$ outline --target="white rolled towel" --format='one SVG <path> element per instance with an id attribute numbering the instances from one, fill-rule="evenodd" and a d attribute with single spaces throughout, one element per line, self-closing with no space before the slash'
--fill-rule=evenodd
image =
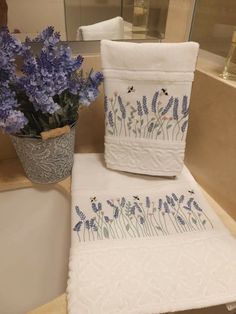
<path id="1" fill-rule="evenodd" d="M 114 18 L 97 23 L 90 25 L 78 27 L 77 34 L 76 38 L 79 40 L 91 40 L 112 39 L 123 39 L 124 35 L 124 22 L 122 17 L 119 16 Z"/>
<path id="2" fill-rule="evenodd" d="M 179 174 L 182 170 L 185 150 L 185 142 L 188 124 L 189 101 L 199 45 L 193 42 L 181 43 L 136 43 L 114 42 L 107 40 L 102 40 L 101 47 L 102 66 L 105 79 L 104 83 L 105 89 L 105 118 L 106 124 L 105 147 L 105 160 L 108 168 L 137 173 L 155 175 L 174 176 Z"/>

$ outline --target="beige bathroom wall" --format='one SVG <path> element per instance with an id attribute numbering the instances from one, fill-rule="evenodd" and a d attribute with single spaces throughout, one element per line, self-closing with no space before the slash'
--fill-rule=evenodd
<path id="1" fill-rule="evenodd" d="M 167 19 L 166 25 L 165 38 L 162 42 L 178 42 L 187 41 L 189 37 L 190 28 L 191 24 L 194 5 L 195 0 L 169 0 L 169 3 Z"/>
<path id="2" fill-rule="evenodd" d="M 17 28 L 23 34 L 17 34 L 17 37 L 22 40 L 25 40 L 26 35 L 34 37 L 39 32 L 46 27 L 50 25 L 53 25 L 57 31 L 60 31 L 62 40 L 65 40 L 66 36 L 65 22 L 64 9 L 64 0 L 19 0 L 7 0 L 8 8 L 8 26 L 11 32 L 12 31 Z"/>
<path id="3" fill-rule="evenodd" d="M 192 91 L 190 111 L 190 117 L 187 141 L 186 154 L 186 163 L 194 176 L 200 184 L 235 220 L 236 218 L 236 126 L 236 87 L 208 75 L 200 71 L 196 71 L 195 78 Z"/>

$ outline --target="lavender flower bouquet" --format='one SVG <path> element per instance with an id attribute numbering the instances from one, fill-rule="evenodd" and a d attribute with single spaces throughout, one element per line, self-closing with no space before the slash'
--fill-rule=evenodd
<path id="1" fill-rule="evenodd" d="M 92 71 L 85 78 L 80 68 L 84 59 L 80 56 L 72 58 L 70 47 L 60 44 L 60 34 L 54 31 L 54 27 L 50 26 L 44 30 L 33 41 L 41 43 L 42 47 L 37 55 L 34 54 L 31 45 L 31 40 L 27 38 L 24 44 L 21 43 L 10 34 L 7 28 L 0 29 L 0 127 L 3 132 L 20 136 L 39 137 L 41 133 L 49 130 L 62 127 L 66 125 L 71 126 L 78 120 L 78 110 L 81 105 L 88 106 L 98 95 L 98 87 L 104 78 L 101 73 Z M 17 64 L 22 64 L 17 76 Z"/>

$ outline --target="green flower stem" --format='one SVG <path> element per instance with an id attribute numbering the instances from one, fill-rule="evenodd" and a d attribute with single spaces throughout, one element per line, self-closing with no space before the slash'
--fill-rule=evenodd
<path id="1" fill-rule="evenodd" d="M 166 235 L 167 234 L 166 231 L 165 231 L 163 226 L 161 220 L 160 210 L 158 208 L 158 214 L 160 225 L 164 234 Z"/>
<path id="2" fill-rule="evenodd" d="M 146 217 L 145 213 L 142 203 L 139 203 L 140 206 L 142 210 L 143 216 L 145 217 L 145 221 L 144 224 L 146 224 L 147 231 L 150 236 L 151 234 L 154 235 L 151 230 L 150 225 L 149 227 L 149 222 L 147 216 Z M 146 223 L 147 221 L 147 225 Z"/>

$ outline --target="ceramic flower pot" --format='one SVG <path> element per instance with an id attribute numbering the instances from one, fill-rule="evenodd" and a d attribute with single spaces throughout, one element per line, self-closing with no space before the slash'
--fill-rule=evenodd
<path id="1" fill-rule="evenodd" d="M 34 183 L 46 184 L 59 182 L 69 176 L 70 176 L 73 163 L 74 148 L 75 130 L 75 126 L 72 126 L 69 133 L 45 140 L 38 138 L 33 138 L 10 135 L 11 139 L 27 176 Z"/>

